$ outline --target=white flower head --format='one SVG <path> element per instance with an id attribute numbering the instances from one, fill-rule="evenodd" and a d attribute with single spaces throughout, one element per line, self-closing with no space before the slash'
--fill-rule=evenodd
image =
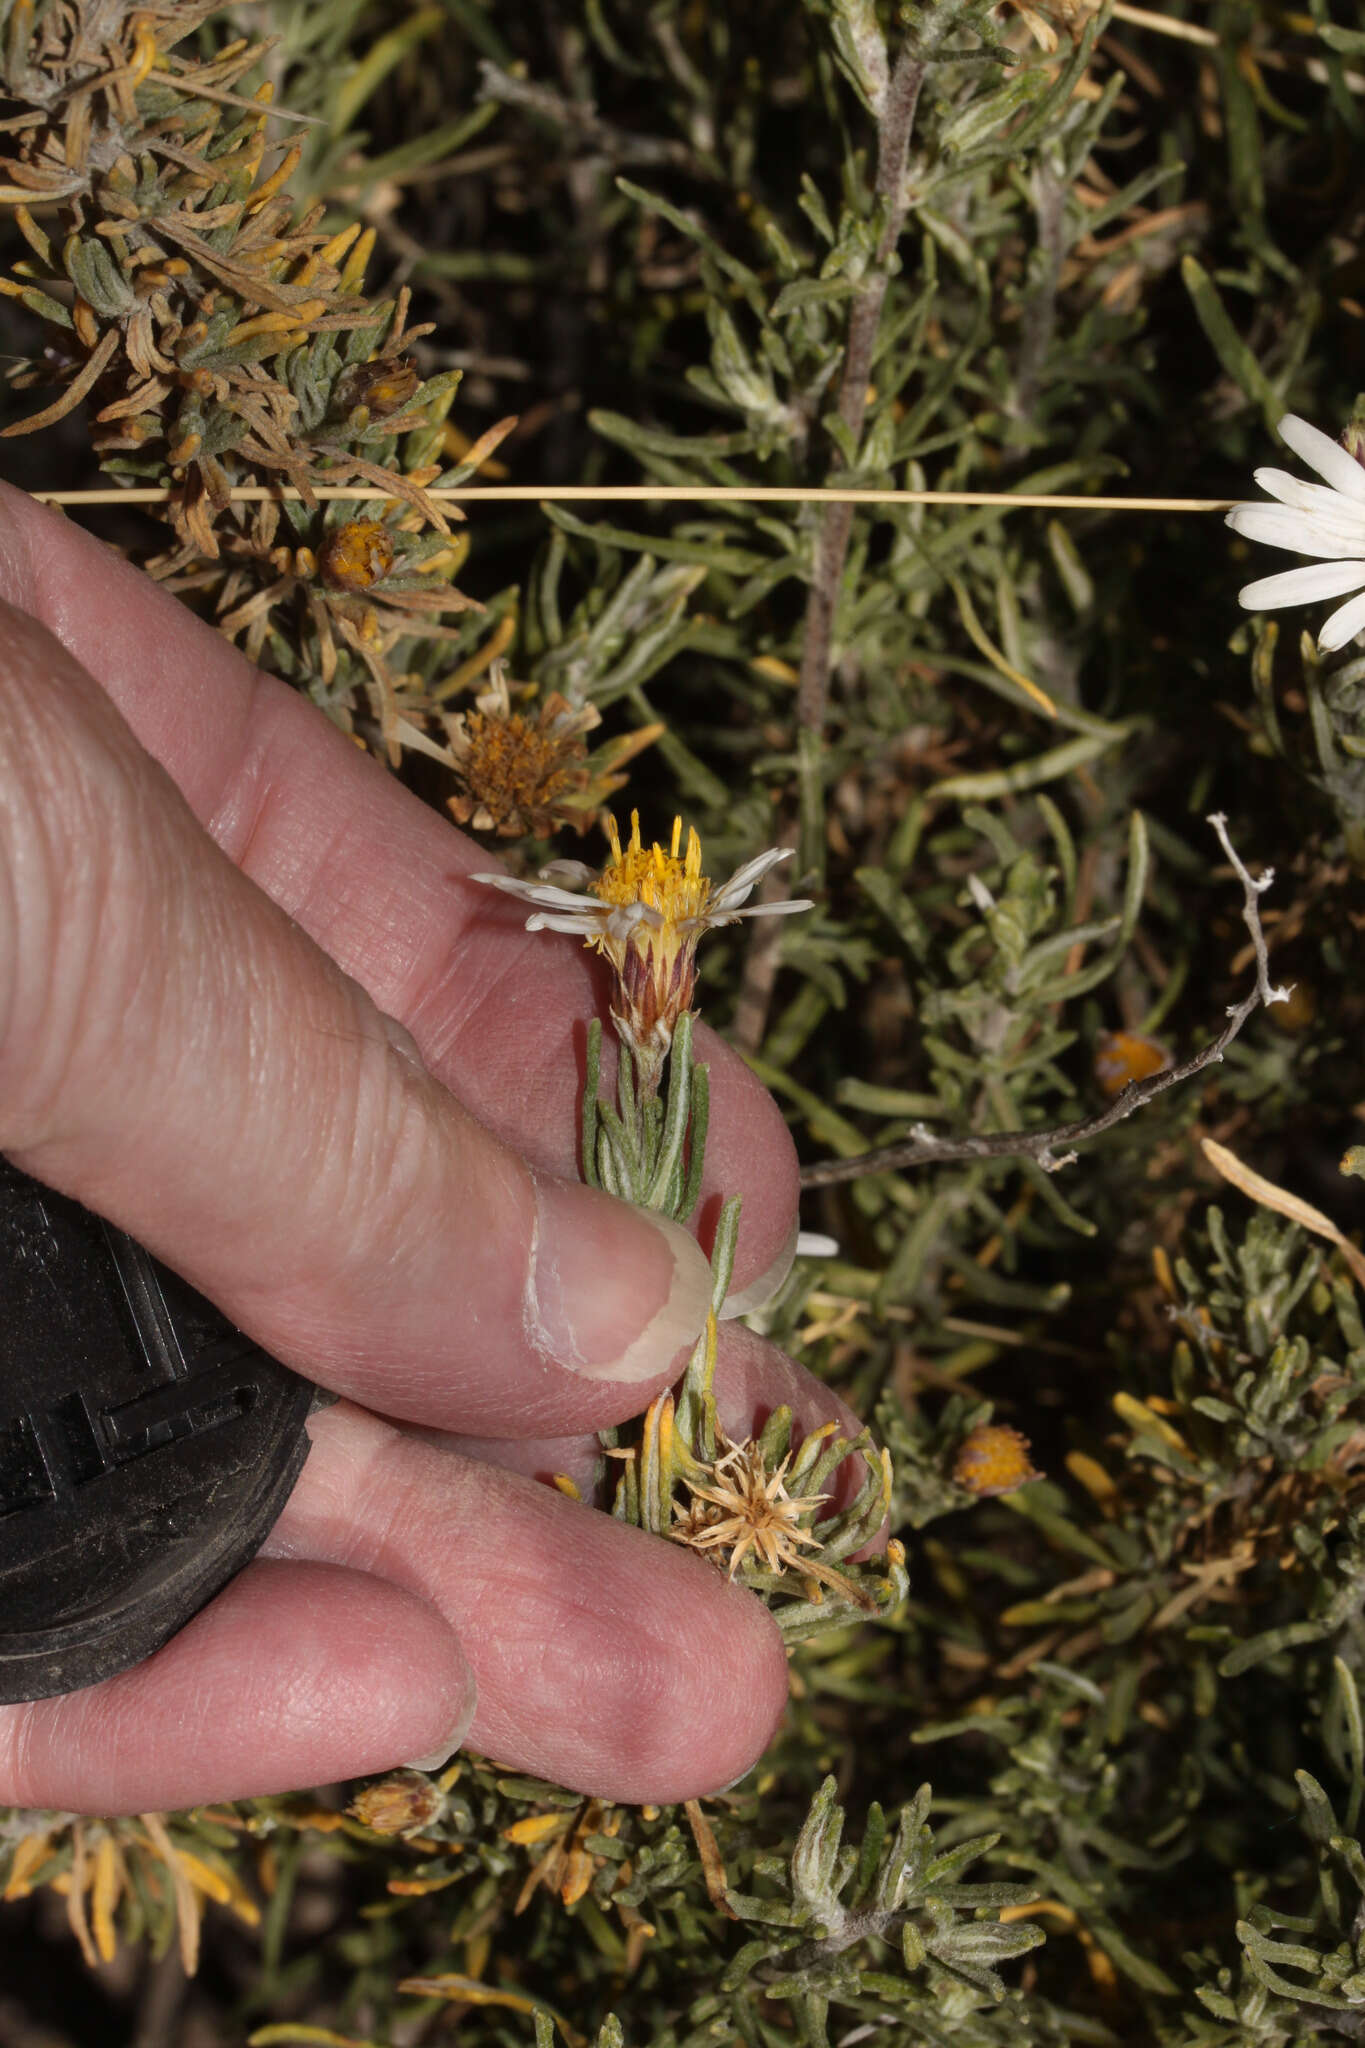
<path id="1" fill-rule="evenodd" d="M 1299 417 L 1287 414 L 1278 424 L 1280 438 L 1324 480 L 1323 484 L 1308 483 L 1276 468 L 1257 468 L 1254 481 L 1277 503 L 1251 502 L 1236 505 L 1226 516 L 1226 523 L 1242 536 L 1315 559 L 1311 563 L 1249 583 L 1239 593 L 1239 602 L 1249 610 L 1267 610 L 1345 596 L 1349 600 L 1330 615 L 1317 637 L 1321 653 L 1337 651 L 1365 628 L 1365 470 L 1344 447 Z"/>
<path id="2" fill-rule="evenodd" d="M 623 848 L 614 818 L 607 821 L 612 856 L 599 872 L 573 861 L 554 861 L 541 871 L 543 880 L 529 883 L 503 874 L 482 873 L 473 877 L 516 897 L 533 907 L 527 930 L 550 930 L 579 936 L 609 959 L 616 976 L 618 1002 L 613 1005 L 613 1018 L 624 1040 L 649 1059 L 662 1062 L 679 1018 L 690 1008 L 694 986 L 696 947 L 703 932 L 747 917 L 791 914 L 813 907 L 807 898 L 752 904 L 748 900 L 756 884 L 774 867 L 790 857 L 790 849 L 770 849 L 743 865 L 722 885 L 715 888 L 701 870 L 701 844 L 695 829 L 688 832 L 685 854 L 681 854 L 682 819 L 674 819 L 670 850 L 641 844 L 638 813 L 632 813 L 632 837 Z M 588 891 L 586 896 L 547 878 L 553 877 Z"/>

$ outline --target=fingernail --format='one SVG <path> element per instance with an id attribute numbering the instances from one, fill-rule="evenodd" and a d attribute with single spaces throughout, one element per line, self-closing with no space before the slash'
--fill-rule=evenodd
<path id="1" fill-rule="evenodd" d="M 402 1767 L 429 1774 L 433 1774 L 443 1769 L 460 1747 L 467 1729 L 463 1726 L 458 1735 L 441 1746 L 428 1757 L 407 1760 Z"/>
<path id="2" fill-rule="evenodd" d="M 721 1319 L 726 1320 L 754 1312 L 772 1298 L 790 1274 L 796 1253 L 799 1221 L 794 1219 L 787 1238 L 778 1256 L 762 1274 L 742 1288 L 727 1295 L 719 1313 Z"/>
<path id="3" fill-rule="evenodd" d="M 428 1756 L 407 1761 L 406 1768 L 433 1774 L 443 1768 L 462 1745 L 474 1716 L 477 1698 L 475 1685 L 471 1674 L 459 1720 L 443 1742 Z"/>
<path id="4" fill-rule="evenodd" d="M 711 1297 L 711 1268 L 694 1239 L 671 1219 L 636 1208 L 590 1187 L 536 1176 L 537 1213 L 526 1295 L 526 1324 L 529 1341 L 556 1363 L 590 1380 L 634 1383 L 666 1372 L 680 1349 L 694 1342 L 705 1321 Z"/>

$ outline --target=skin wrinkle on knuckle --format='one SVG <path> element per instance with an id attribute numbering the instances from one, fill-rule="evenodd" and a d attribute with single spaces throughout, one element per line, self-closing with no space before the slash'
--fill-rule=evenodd
<path id="1" fill-rule="evenodd" d="M 241 871 L 254 877 L 254 850 L 267 831 L 284 784 L 270 769 L 276 730 L 276 704 L 269 679 L 259 668 L 249 664 L 237 721 L 238 734 L 235 748 L 221 752 L 214 789 L 202 793 L 201 813 L 206 831 Z"/>
<path id="2" fill-rule="evenodd" d="M 442 1489 L 435 1518 L 425 1504 L 421 1487 L 411 1482 L 406 1470 L 411 1461 L 401 1432 L 384 1424 L 384 1435 L 372 1443 L 349 1430 L 344 1453 L 348 1468 L 333 1500 L 321 1508 L 322 1544 L 330 1561 L 377 1574 L 439 1607 L 439 1579 L 435 1571 L 409 1565 L 405 1559 L 447 1555 L 460 1539 L 462 1492 L 458 1485 Z M 410 1546 L 403 1539 L 410 1528 L 417 1539 Z M 303 1547 L 312 1549 L 312 1529 Z"/>
<path id="3" fill-rule="evenodd" d="M 386 1291 L 393 1287 L 395 1264 L 420 1272 L 439 1221 L 434 1211 L 446 1177 L 442 1148 L 451 1142 L 431 1081 L 419 1074 L 386 1037 L 373 1013 L 364 1019 L 362 1043 L 352 1046 L 345 1086 L 328 1107 L 327 1168 L 340 1227 L 355 1238 L 355 1257 L 374 1259 L 376 1223 L 383 1229 L 382 1283 Z"/>
<path id="4" fill-rule="evenodd" d="M 286 770 L 295 750 L 293 738 L 285 739 L 283 767 L 278 736 L 283 706 L 272 699 L 258 670 L 250 687 L 260 710 L 244 723 L 242 744 L 222 774 L 212 802 L 205 809 L 205 827 L 235 865 L 326 948 L 334 948 L 341 965 L 384 1010 L 406 1010 L 404 990 L 422 971 L 409 943 L 395 949 L 391 932 L 404 927 L 411 912 L 411 884 L 395 885 L 385 901 L 375 902 L 371 876 L 338 898 L 336 877 L 348 875 L 353 865 L 356 826 L 353 812 L 311 801 L 302 809 L 296 783 Z M 439 906 L 433 903 L 431 927 L 439 918 Z"/>
<path id="5" fill-rule="evenodd" d="M 460 938 L 443 948 L 435 960 L 425 963 L 421 987 L 415 982 L 405 991 L 404 1012 L 423 1051 L 434 1064 L 456 1067 L 479 1053 L 481 1044 L 495 1039 L 506 1030 L 509 1011 L 518 1005 L 518 984 L 525 979 L 533 992 L 536 958 L 536 945 L 545 946 L 545 934 L 527 935 L 520 927 L 503 934 L 495 958 L 485 960 L 477 977 L 469 975 L 461 966 Z M 586 1015 L 590 1002 L 590 985 L 585 976 L 583 994 Z M 560 1029 L 568 1019 L 554 1020 Z"/>
<path id="6" fill-rule="evenodd" d="M 6 1130 L 11 1145 L 46 1137 L 74 1075 L 84 1081 L 101 1074 L 127 1015 L 129 971 L 136 982 L 141 965 L 117 929 L 127 882 L 129 794 L 122 762 L 102 756 L 49 721 L 46 734 L 30 720 L 29 745 L 11 745 L 7 797 L 0 807 L 0 830 L 12 834 L 7 867 L 16 903 L 6 1034 L 0 1045 L 0 1089 L 13 1111 L 22 1106 L 21 1131 Z"/>

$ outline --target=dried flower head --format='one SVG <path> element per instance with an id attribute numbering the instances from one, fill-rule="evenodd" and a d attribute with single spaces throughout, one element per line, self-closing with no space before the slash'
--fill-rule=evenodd
<path id="1" fill-rule="evenodd" d="M 565 822 L 586 823 L 585 798 L 593 779 L 583 736 L 600 725 L 600 713 L 590 704 L 576 709 L 554 692 L 534 712 L 514 710 L 502 662 L 493 662 L 489 686 L 475 700 L 475 709 L 450 716 L 445 722 L 449 745 L 463 788 L 448 804 L 457 822 L 505 836 L 545 836 Z M 516 686 L 520 694 L 530 693 L 533 686 Z"/>
<path id="2" fill-rule="evenodd" d="M 953 1469 L 953 1479 L 958 1486 L 981 1498 L 1013 1492 L 1022 1485 L 1041 1476 L 1031 1464 L 1031 1444 L 1022 1433 L 1006 1425 L 982 1424 L 970 1431 L 959 1450 Z"/>
<path id="3" fill-rule="evenodd" d="M 389 419 L 404 408 L 417 394 L 421 381 L 414 358 L 406 353 L 384 355 L 371 362 L 351 365 L 338 378 L 333 397 L 333 410 L 349 415 L 361 409 L 372 419 Z"/>
<path id="4" fill-rule="evenodd" d="M 329 531 L 318 551 L 318 568 L 323 580 L 330 588 L 354 592 L 368 589 L 392 570 L 395 554 L 393 538 L 389 530 L 380 520 L 349 520 Z"/>
<path id="5" fill-rule="evenodd" d="M 423 1772 L 404 1768 L 366 1786 L 346 1809 L 352 1816 L 374 1832 L 382 1835 L 405 1836 L 419 1834 L 439 1817 L 445 1805 L 445 1796 L 439 1785 Z"/>
<path id="6" fill-rule="evenodd" d="M 758 881 L 791 854 L 789 848 L 770 849 L 747 863 L 717 890 L 703 873 L 701 842 L 692 828 L 682 852 L 682 820 L 675 817 L 669 849 L 641 841 L 638 813 L 632 813 L 632 837 L 623 847 L 614 817 L 607 822 L 612 856 L 598 873 L 577 862 L 553 862 L 540 872 L 588 888 L 592 902 L 565 887 L 488 873 L 476 877 L 534 906 L 526 928 L 577 934 L 607 957 L 614 971 L 618 991 L 612 1014 L 622 1040 L 636 1052 L 646 1070 L 661 1068 L 679 1018 L 690 1010 L 695 981 L 695 952 L 703 932 L 751 916 L 786 915 L 812 907 L 809 898 L 750 905 L 747 900 Z"/>
<path id="7" fill-rule="evenodd" d="M 785 1479 L 794 1454 L 790 1452 L 770 1471 L 759 1440 L 731 1441 L 720 1432 L 725 1450 L 696 1477 L 683 1478 L 690 1499 L 684 1507 L 675 1503 L 675 1522 L 669 1533 L 673 1539 L 708 1556 L 733 1579 L 748 1559 L 774 1573 L 792 1572 L 830 1586 L 864 1607 L 871 1603 L 855 1582 L 820 1559 L 821 1538 L 809 1524 L 829 1496 L 822 1494 L 790 1496 Z"/>

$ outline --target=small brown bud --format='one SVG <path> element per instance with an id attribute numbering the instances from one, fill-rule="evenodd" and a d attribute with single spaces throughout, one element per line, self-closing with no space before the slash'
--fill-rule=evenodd
<path id="1" fill-rule="evenodd" d="M 960 1447 L 953 1469 L 953 1478 L 956 1484 L 979 1498 L 1009 1493 L 1041 1475 L 1031 1465 L 1029 1440 L 1018 1431 L 1006 1425 L 980 1425 L 970 1432 Z"/>
<path id="2" fill-rule="evenodd" d="M 379 521 L 347 521 L 328 533 L 317 554 L 322 581 L 332 589 L 355 592 L 368 589 L 387 574 L 394 564 L 394 545 L 389 529 Z"/>
<path id="3" fill-rule="evenodd" d="M 445 1802 L 444 1795 L 436 1784 L 416 1770 L 403 1769 L 371 1784 L 358 1794 L 346 1811 L 375 1833 L 383 1835 L 410 1835 L 419 1833 L 439 1816 Z"/>

